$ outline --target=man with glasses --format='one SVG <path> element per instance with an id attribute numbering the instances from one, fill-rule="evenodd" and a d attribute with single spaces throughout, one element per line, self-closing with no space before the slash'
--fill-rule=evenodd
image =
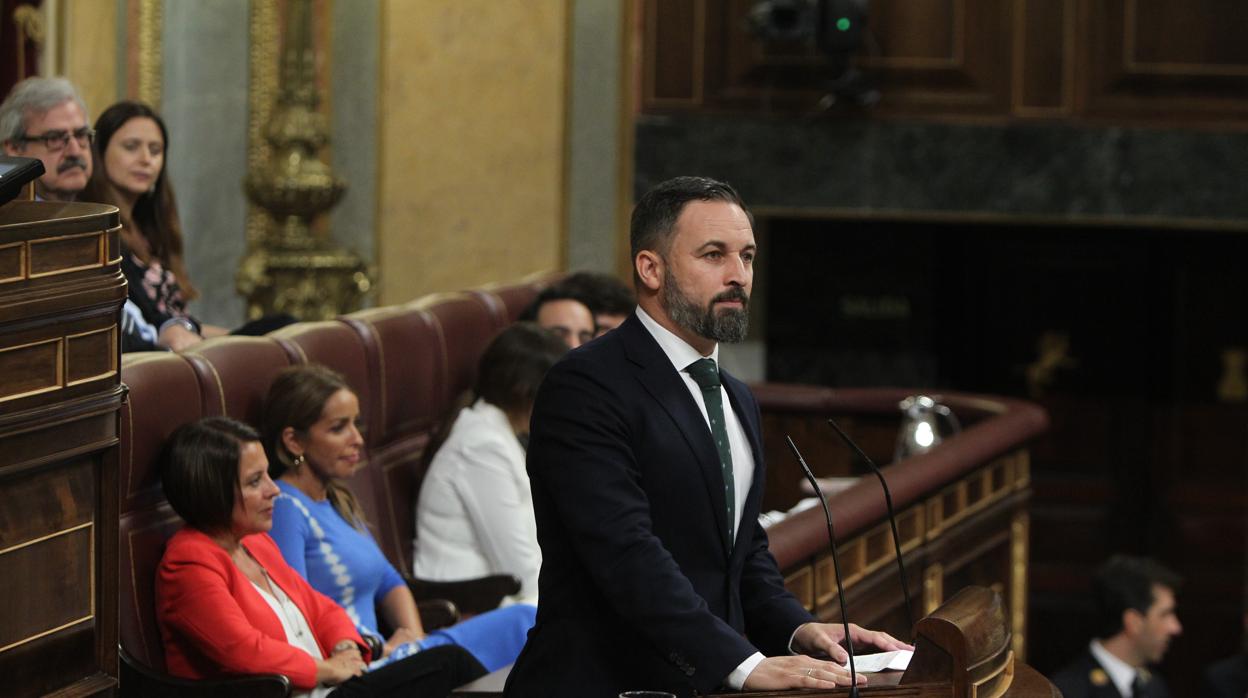
<path id="1" fill-rule="evenodd" d="M 0 105 L 0 137 L 6 155 L 41 159 L 46 173 L 36 182 L 35 191 L 37 199 L 53 201 L 74 201 L 85 188 L 92 173 L 92 142 L 94 133 L 88 124 L 85 105 L 76 88 L 67 79 L 32 77 L 19 82 Z M 152 350 L 169 346 L 175 334 L 188 331 L 178 325 L 159 328 L 147 322 L 133 301 L 127 300 L 121 318 L 123 352 Z"/>
<path id="2" fill-rule="evenodd" d="M 36 182 L 36 196 L 44 200 L 73 201 L 88 183 L 92 169 L 91 143 L 93 134 L 88 122 L 84 103 L 75 87 L 67 79 L 34 77 L 18 82 L 0 106 L 0 138 L 6 155 L 41 159 L 46 173 Z"/>

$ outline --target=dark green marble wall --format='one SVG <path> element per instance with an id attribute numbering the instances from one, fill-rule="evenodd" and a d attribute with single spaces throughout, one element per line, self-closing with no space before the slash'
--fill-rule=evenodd
<path id="1" fill-rule="evenodd" d="M 899 212 L 958 212 L 1037 216 L 1154 217 L 1248 222 L 1248 133 L 1086 126 L 1057 123 L 974 125 L 822 118 L 818 119 L 717 116 L 644 116 L 637 122 L 635 183 L 638 193 L 672 175 L 697 173 L 724 179 L 738 188 L 751 207 Z"/>

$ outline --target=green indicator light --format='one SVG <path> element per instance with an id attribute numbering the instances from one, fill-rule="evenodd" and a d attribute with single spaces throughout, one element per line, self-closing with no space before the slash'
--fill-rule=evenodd
<path id="1" fill-rule="evenodd" d="M 851 26 L 851 22 L 847 17 L 842 17 L 837 20 L 836 25 L 837 29 L 843 32 L 849 31 Z"/>

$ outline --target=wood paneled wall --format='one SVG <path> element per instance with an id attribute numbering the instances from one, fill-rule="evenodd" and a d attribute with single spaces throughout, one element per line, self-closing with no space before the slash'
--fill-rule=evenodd
<path id="1" fill-rule="evenodd" d="M 1248 4 L 1232 0 L 1189 0 L 1180 3 L 1161 0 L 870 0 L 867 44 L 853 60 L 883 96 L 874 113 L 890 116 L 929 116 L 959 118 L 1081 118 L 1118 121 L 1185 122 L 1236 122 L 1248 116 Z M 643 13 L 642 110 L 650 112 L 693 111 L 815 111 L 836 75 L 831 61 L 812 46 L 800 42 L 767 44 L 751 35 L 745 19 L 755 0 L 645 0 Z"/>

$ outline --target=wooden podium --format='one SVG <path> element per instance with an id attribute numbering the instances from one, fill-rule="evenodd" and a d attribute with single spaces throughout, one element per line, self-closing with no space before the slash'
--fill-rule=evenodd
<path id="1" fill-rule="evenodd" d="M 1060 693 L 1047 679 L 1027 665 L 1015 660 L 1001 596 L 985 587 L 967 587 L 915 625 L 915 653 L 907 671 L 869 675 L 871 684 L 858 690 L 859 696 L 875 698 L 909 697 L 914 698 L 1015 698 L 1060 697 Z M 786 696 L 823 696 L 842 698 L 850 694 L 849 688 L 830 691 L 783 691 L 722 694 L 719 698 Z"/>
<path id="2" fill-rule="evenodd" d="M 0 207 L 0 671 L 5 677 L 3 695 L 85 696 L 114 693 L 118 674 L 118 417 L 123 391 L 119 381 L 119 315 L 127 293 L 120 265 L 117 208 L 98 204 L 13 201 Z"/>
<path id="3" fill-rule="evenodd" d="M 1029 666 L 1015 659 L 1001 596 L 985 587 L 967 587 L 915 625 L 915 654 L 907 671 L 870 674 L 870 686 L 858 688 L 862 698 L 1060 698 L 1061 694 L 1048 680 Z M 489 698 L 501 696 L 510 665 L 453 691 L 456 698 Z M 799 690 L 727 693 L 710 698 L 824 697 L 845 698 L 851 694 L 848 687 L 829 691 Z"/>

